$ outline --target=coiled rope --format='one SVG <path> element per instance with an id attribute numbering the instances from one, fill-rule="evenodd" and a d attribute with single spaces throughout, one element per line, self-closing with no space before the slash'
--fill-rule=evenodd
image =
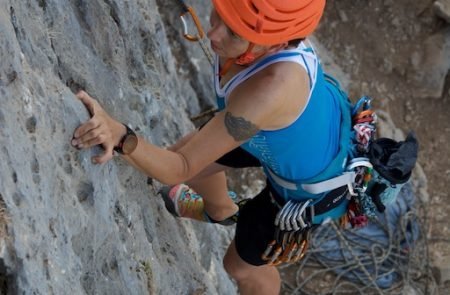
<path id="1" fill-rule="evenodd" d="M 372 225 L 385 235 L 385 239 L 380 239 L 378 234 L 375 236 L 366 234 L 357 229 L 342 229 L 334 221 L 320 227 L 311 234 L 310 247 L 303 260 L 296 264 L 280 267 L 283 280 L 282 294 L 314 295 L 337 294 L 359 294 L 363 295 L 374 294 L 423 294 L 432 295 L 438 293 L 437 284 L 432 274 L 429 260 L 427 232 L 428 220 L 425 204 L 418 204 L 399 217 L 393 229 L 388 223 L 381 220 L 371 220 Z M 406 293 L 413 289 L 416 293 Z M 295 273 L 294 279 L 291 274 Z"/>

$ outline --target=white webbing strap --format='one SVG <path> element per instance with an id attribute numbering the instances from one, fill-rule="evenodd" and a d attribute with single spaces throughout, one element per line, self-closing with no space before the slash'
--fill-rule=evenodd
<path id="1" fill-rule="evenodd" d="M 352 192 L 352 190 L 354 181 L 356 176 L 355 172 L 345 172 L 341 175 L 321 182 L 309 184 L 301 184 L 301 188 L 305 191 L 312 194 L 318 194 L 329 191 L 347 185 Z M 285 180 L 276 175 L 271 169 L 267 169 L 268 172 L 273 180 L 279 185 L 284 188 L 291 190 L 297 190 L 298 188 L 297 184 Z"/>
<path id="2" fill-rule="evenodd" d="M 297 190 L 297 184 L 290 182 L 287 181 L 283 179 L 278 176 L 269 168 L 267 170 L 273 180 L 279 185 L 284 188 L 291 190 Z"/>
<path id="3" fill-rule="evenodd" d="M 314 194 L 318 194 L 332 190 L 346 185 L 350 188 L 352 187 L 354 180 L 356 175 L 355 172 L 345 172 L 341 175 L 321 182 L 310 184 L 303 184 L 301 185 L 303 189 L 307 192 Z"/>
<path id="4" fill-rule="evenodd" d="M 373 166 L 368 158 L 364 157 L 360 157 L 352 159 L 346 169 L 348 171 L 350 171 L 356 168 L 357 167 L 362 167 L 373 168 Z"/>

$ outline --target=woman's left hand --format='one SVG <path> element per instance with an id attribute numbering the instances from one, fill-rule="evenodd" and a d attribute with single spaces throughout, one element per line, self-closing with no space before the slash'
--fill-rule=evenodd
<path id="1" fill-rule="evenodd" d="M 92 162 L 96 164 L 101 164 L 110 160 L 113 156 L 113 149 L 120 141 L 126 132 L 126 127 L 121 123 L 109 116 L 96 100 L 90 96 L 84 91 L 80 91 L 76 95 L 83 103 L 89 111 L 91 115 L 91 119 L 81 125 L 75 130 L 71 144 L 75 147 L 81 149 L 86 149 L 101 144 L 105 151 L 102 155 L 93 157 Z"/>

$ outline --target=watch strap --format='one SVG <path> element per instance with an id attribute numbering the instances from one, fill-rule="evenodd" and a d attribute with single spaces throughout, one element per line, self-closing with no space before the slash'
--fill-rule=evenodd
<path id="1" fill-rule="evenodd" d="M 132 136 L 136 137 L 136 133 L 127 125 L 122 123 L 126 128 L 126 132 L 122 137 L 118 144 L 112 149 L 116 152 L 123 155 L 125 154 L 123 150 L 123 146 L 128 136 Z"/>

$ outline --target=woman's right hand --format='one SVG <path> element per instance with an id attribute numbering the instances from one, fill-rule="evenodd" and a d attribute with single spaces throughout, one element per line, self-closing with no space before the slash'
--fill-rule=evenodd
<path id="1" fill-rule="evenodd" d="M 78 149 L 87 149 L 100 144 L 105 150 L 103 154 L 92 158 L 92 163 L 99 164 L 105 163 L 113 157 L 113 150 L 115 146 L 117 146 L 121 139 L 126 134 L 126 127 L 121 123 L 114 119 L 102 108 L 98 102 L 84 91 L 80 91 L 76 95 L 83 103 L 91 114 L 91 119 L 81 125 L 75 130 L 71 144 Z"/>

